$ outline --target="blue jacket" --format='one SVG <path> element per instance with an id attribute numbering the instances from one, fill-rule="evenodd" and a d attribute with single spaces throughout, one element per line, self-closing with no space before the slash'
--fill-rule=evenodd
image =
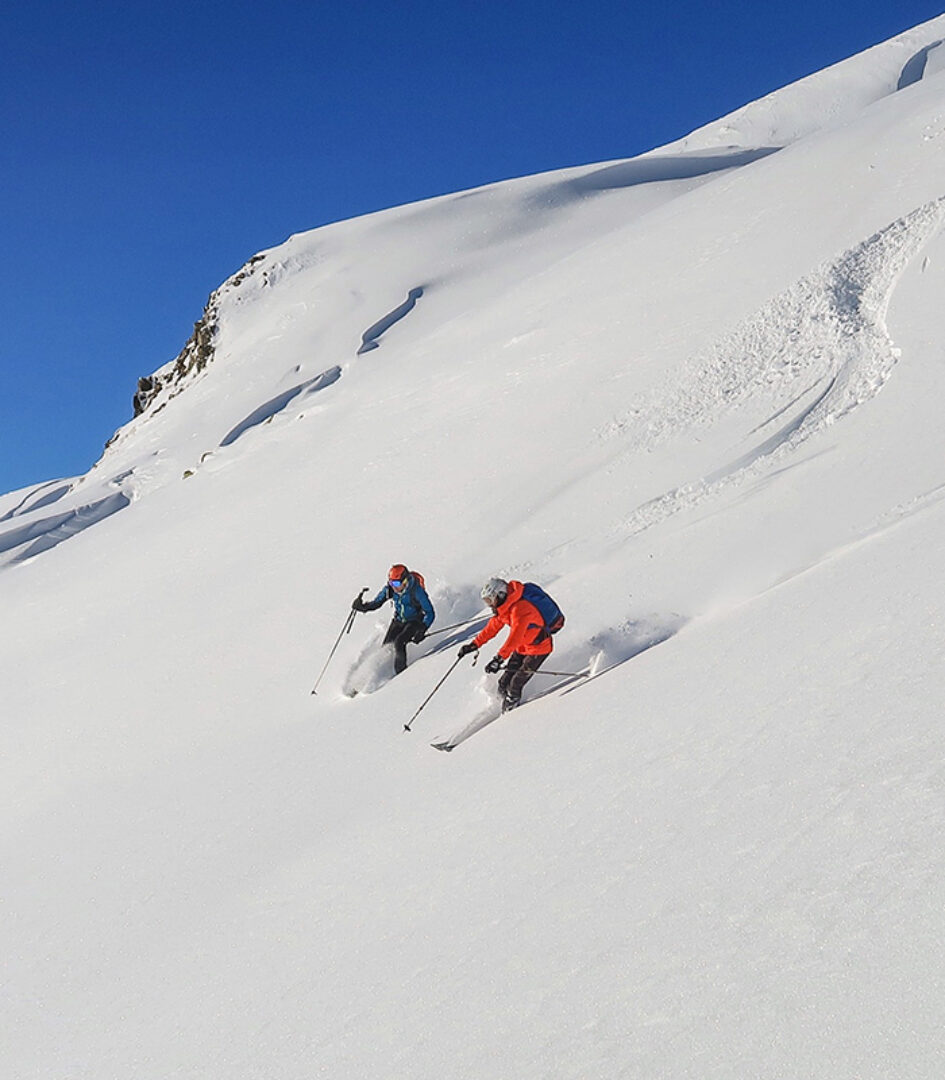
<path id="1" fill-rule="evenodd" d="M 363 611 L 374 611 L 388 600 L 392 600 L 396 619 L 401 622 L 422 621 L 425 628 L 429 628 L 436 616 L 428 594 L 412 572 L 408 576 L 406 588 L 397 593 L 387 583 L 371 601 L 363 602 Z"/>

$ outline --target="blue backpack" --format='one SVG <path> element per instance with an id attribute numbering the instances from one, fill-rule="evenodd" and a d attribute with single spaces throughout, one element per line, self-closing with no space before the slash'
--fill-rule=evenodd
<path id="1" fill-rule="evenodd" d="M 556 603 L 547 593 L 536 584 L 528 582 L 523 585 L 523 598 L 535 606 L 543 618 L 545 634 L 550 636 L 558 632 L 563 626 L 565 622 L 565 617 Z"/>

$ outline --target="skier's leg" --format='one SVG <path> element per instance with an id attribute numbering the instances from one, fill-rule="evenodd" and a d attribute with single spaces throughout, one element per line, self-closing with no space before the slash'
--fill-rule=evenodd
<path id="1" fill-rule="evenodd" d="M 498 681 L 497 687 L 500 694 L 504 696 L 514 675 L 519 671 L 525 658 L 524 654 L 516 652 L 510 656 L 502 673 Z"/>
<path id="2" fill-rule="evenodd" d="M 408 625 L 395 618 L 390 623 L 383 641 L 383 645 L 389 645 L 393 647 L 393 666 L 394 676 L 400 673 L 406 668 L 406 642 L 403 635 Z"/>
<path id="3" fill-rule="evenodd" d="M 394 675 L 402 673 L 405 669 L 407 665 L 406 652 L 406 645 L 407 643 L 403 634 L 401 634 L 394 640 Z"/>
<path id="4" fill-rule="evenodd" d="M 523 656 L 521 662 L 509 680 L 504 694 L 503 707 L 503 713 L 520 705 L 523 688 L 546 659 L 548 654 Z"/>
<path id="5" fill-rule="evenodd" d="M 422 624 L 417 621 L 412 621 L 405 623 L 399 624 L 400 628 L 393 639 L 394 649 L 394 675 L 401 673 L 407 665 L 406 648 L 408 643 L 413 643 L 417 633 Z"/>

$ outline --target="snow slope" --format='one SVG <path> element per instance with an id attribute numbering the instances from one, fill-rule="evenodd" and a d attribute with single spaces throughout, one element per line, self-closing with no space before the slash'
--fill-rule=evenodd
<path id="1" fill-rule="evenodd" d="M 940 1077 L 945 1057 L 943 657 L 945 290 L 945 16 L 639 158 L 515 180 L 302 233 L 255 260 L 219 289 L 215 358 L 125 426 L 90 473 L 0 497 L 4 970 L 2 1060 L 15 1078 L 235 1078 Z M 600 655 L 598 675 L 578 682 L 534 679 L 528 708 L 497 721 L 487 676 L 464 660 L 405 734 L 403 727 L 452 663 L 466 627 L 428 639 L 395 683 L 371 664 L 385 613 L 357 618 L 314 697 L 309 691 L 360 587 L 378 588 L 394 560 L 423 571 L 443 627 L 479 614 L 478 585 L 495 572 L 543 582 L 567 612 L 554 669 L 573 672 Z M 341 690 L 368 667 L 373 691 L 348 700 Z M 427 743 L 472 732 L 451 755 Z"/>

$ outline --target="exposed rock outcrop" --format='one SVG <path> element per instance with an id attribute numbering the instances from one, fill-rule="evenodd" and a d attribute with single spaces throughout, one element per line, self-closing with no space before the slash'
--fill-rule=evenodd
<path id="1" fill-rule="evenodd" d="M 182 390 L 191 377 L 203 371 L 214 358 L 216 337 L 218 332 L 218 315 L 221 298 L 229 290 L 237 288 L 256 272 L 259 265 L 265 258 L 265 254 L 255 254 L 241 269 L 210 295 L 200 320 L 195 323 L 193 333 L 177 357 L 170 363 L 153 374 L 139 378 L 136 391 L 132 400 L 135 418 L 150 410 L 157 412 Z"/>
<path id="2" fill-rule="evenodd" d="M 152 406 L 165 390 L 169 391 L 157 408 L 160 408 L 183 388 L 183 382 L 189 376 L 203 370 L 212 361 L 214 354 L 214 341 L 217 331 L 217 315 L 218 305 L 217 292 L 210 297 L 200 320 L 195 323 L 192 335 L 173 362 L 154 374 L 139 378 L 133 401 L 134 416 L 139 416 Z"/>

